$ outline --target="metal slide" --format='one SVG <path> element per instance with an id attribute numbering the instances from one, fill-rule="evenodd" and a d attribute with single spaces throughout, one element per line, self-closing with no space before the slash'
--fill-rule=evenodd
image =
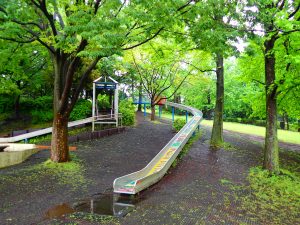
<path id="1" fill-rule="evenodd" d="M 202 119 L 202 111 L 198 110 L 191 107 L 175 103 L 167 102 L 166 101 L 166 105 L 185 110 L 193 114 L 193 116 L 185 125 L 169 142 L 151 161 L 148 165 L 141 170 L 118 178 L 114 180 L 113 186 L 115 194 L 116 193 L 131 194 L 135 194 L 143 190 L 157 182 L 163 177 L 179 153 L 183 147 L 197 128 L 200 123 Z"/>

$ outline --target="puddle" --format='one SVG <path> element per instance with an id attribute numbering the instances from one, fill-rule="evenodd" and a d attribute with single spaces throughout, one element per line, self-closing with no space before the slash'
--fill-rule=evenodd
<path id="1" fill-rule="evenodd" d="M 120 217 L 124 217 L 135 208 L 135 204 L 140 200 L 137 196 L 114 194 L 110 193 L 108 194 L 98 194 L 94 195 L 90 198 L 84 199 L 77 202 L 71 203 L 64 203 L 53 207 L 48 210 L 45 214 L 44 219 L 52 219 L 61 217 L 64 215 L 76 212 L 83 212 L 96 214 L 101 215 L 106 215 Z"/>
<path id="2" fill-rule="evenodd" d="M 58 205 L 48 210 L 45 214 L 45 218 L 47 219 L 61 217 L 62 215 L 69 214 L 75 212 L 75 210 L 71 208 L 68 204 L 64 203 L 59 205 Z"/>

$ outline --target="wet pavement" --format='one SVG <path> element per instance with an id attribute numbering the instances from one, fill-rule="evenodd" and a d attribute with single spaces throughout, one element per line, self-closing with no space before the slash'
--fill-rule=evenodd
<path id="1" fill-rule="evenodd" d="M 49 151 L 42 151 L 32 156 L 22 164 L 2 169 L 0 169 L 0 225 L 9 224 L 31 224 L 44 223 L 46 219 L 65 210 L 70 212 L 74 209 L 66 206 L 86 199 L 90 199 L 95 195 L 99 195 L 107 193 L 112 193 L 112 187 L 114 179 L 120 176 L 142 169 L 161 149 L 174 135 L 171 128 L 170 124 L 160 123 L 153 123 L 145 120 L 142 114 L 137 114 L 138 126 L 129 128 L 123 133 L 95 140 L 76 143 L 77 149 L 75 153 L 77 157 L 81 162 L 81 167 L 72 169 L 63 173 L 59 170 L 50 169 L 39 166 L 50 157 Z"/>
<path id="2" fill-rule="evenodd" d="M 127 225 L 156 224 L 270 224 L 254 214 L 249 215 L 246 209 L 240 207 L 239 195 L 244 195 L 243 190 L 233 190 L 223 183 L 231 182 L 237 185 L 247 185 L 247 175 L 251 167 L 261 165 L 262 153 L 262 142 L 254 141 L 245 135 L 227 131 L 224 134 L 225 141 L 231 145 L 229 148 L 213 150 L 209 146 L 211 127 L 201 127 L 202 135 L 200 139 L 193 144 L 187 155 L 183 157 L 176 167 L 172 168 L 161 181 L 134 197 L 116 195 L 112 195 L 112 183 L 114 178 L 140 169 L 146 165 L 152 158 L 173 136 L 170 125 L 163 123 L 153 123 L 146 121 L 139 115 L 139 125 L 135 128 L 130 128 L 125 133 L 88 142 L 83 142 L 78 145 L 78 157 L 83 160 L 84 170 L 83 175 L 85 185 L 78 184 L 72 187 L 49 181 L 47 176 L 37 182 L 29 184 L 40 186 L 35 192 L 29 194 L 27 182 L 0 184 L 0 198 L 5 207 L 0 205 L 0 224 L 122 224 Z M 38 155 L 22 165 L 0 171 L 0 175 L 14 177 L 14 170 L 19 178 L 23 177 L 15 171 L 45 160 L 46 156 Z M 68 214 L 74 212 L 71 216 L 67 215 L 60 217 L 64 213 Z M 12 184 L 19 185 L 14 188 Z M 287 222 L 286 224 L 296 224 Z"/>

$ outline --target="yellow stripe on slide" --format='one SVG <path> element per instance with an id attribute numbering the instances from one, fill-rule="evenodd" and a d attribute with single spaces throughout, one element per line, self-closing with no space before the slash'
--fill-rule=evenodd
<path id="1" fill-rule="evenodd" d="M 168 150 L 162 158 L 161 156 L 161 158 L 153 167 L 149 172 L 147 175 L 147 176 L 152 174 L 160 170 L 166 163 L 173 154 L 175 151 L 177 149 L 172 147 L 168 149 Z"/>

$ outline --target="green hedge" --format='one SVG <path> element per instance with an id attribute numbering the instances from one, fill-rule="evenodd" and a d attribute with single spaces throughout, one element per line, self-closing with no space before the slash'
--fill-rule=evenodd
<path id="1" fill-rule="evenodd" d="M 121 100 L 119 106 L 119 112 L 122 113 L 122 124 L 125 126 L 131 126 L 135 124 L 135 107 L 132 103 L 131 101 L 125 100 Z"/>
<path id="2" fill-rule="evenodd" d="M 70 115 L 70 120 L 73 121 L 83 119 L 91 116 L 92 112 L 92 102 L 88 101 L 90 100 L 79 99 L 76 104 L 73 110 Z"/>
<path id="3" fill-rule="evenodd" d="M 184 119 L 178 118 L 174 120 L 173 127 L 177 133 L 178 132 L 179 132 L 186 123 L 186 120 Z"/>
<path id="4" fill-rule="evenodd" d="M 30 113 L 32 117 L 32 122 L 33 124 L 37 124 L 47 122 L 51 122 L 53 119 L 53 110 L 51 109 L 47 111 L 38 110 L 34 110 L 30 112 Z"/>

